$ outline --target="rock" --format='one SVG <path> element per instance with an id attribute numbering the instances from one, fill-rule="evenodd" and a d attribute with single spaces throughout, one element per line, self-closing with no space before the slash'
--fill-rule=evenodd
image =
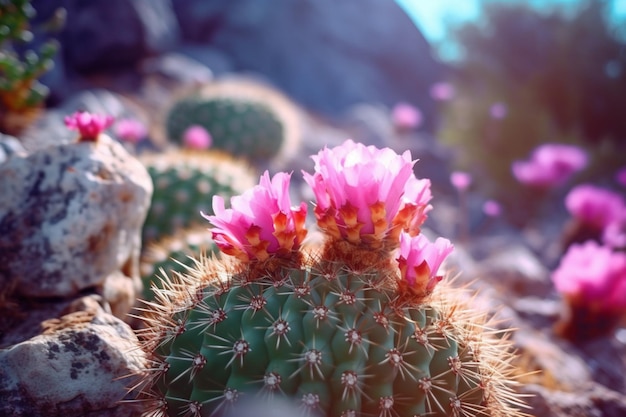
<path id="1" fill-rule="evenodd" d="M 4 162 L 8 159 L 13 155 L 25 155 L 26 151 L 20 141 L 16 138 L 12 136 L 0 133 L 0 164 Z"/>
<path id="2" fill-rule="evenodd" d="M 85 289 L 102 287 L 107 277 L 118 270 L 131 279 L 139 279 L 139 262 L 141 228 L 149 206 L 152 192 L 152 182 L 144 166 L 124 149 L 122 145 L 103 134 L 97 142 L 73 143 L 50 147 L 22 156 L 15 156 L 0 165 L 0 230 L 0 287 L 5 292 L 10 289 L 17 295 L 25 297 L 71 297 Z"/>
<path id="3" fill-rule="evenodd" d="M 63 53 L 56 59 L 64 59 L 68 73 L 101 71 L 108 69 L 132 66 L 147 56 L 171 50 L 179 40 L 179 26 L 172 9 L 171 0 L 112 0 L 105 2 L 89 2 L 54 0 L 33 0 L 33 6 L 38 12 L 38 21 L 46 21 L 58 7 L 64 7 L 67 12 L 67 20 L 59 39 L 63 47 Z"/>
<path id="4" fill-rule="evenodd" d="M 133 398 L 127 393 L 134 380 L 131 376 L 145 367 L 145 356 L 138 347 L 138 341 L 132 330 L 120 320 L 104 312 L 97 304 L 87 303 L 86 309 L 70 313 L 44 323 L 44 333 L 0 351 L 0 415 L 19 417 L 51 417 L 80 416 L 101 417 L 126 417 L 137 416 L 141 413 L 136 403 L 118 401 Z"/>
<path id="5" fill-rule="evenodd" d="M 158 74 L 180 84 L 186 85 L 198 83 L 206 83 L 212 80 L 213 76 L 211 69 L 194 59 L 179 53 L 171 52 L 146 60 L 142 64 L 142 72 L 147 75 L 152 74 Z"/>
<path id="6" fill-rule="evenodd" d="M 198 62 L 209 68 L 216 77 L 228 74 L 234 70 L 233 64 L 230 58 L 223 52 L 206 44 L 199 44 L 188 42 L 182 42 L 176 49 L 177 52 Z"/>
<path id="7" fill-rule="evenodd" d="M 572 392 L 553 390 L 537 384 L 527 384 L 523 389 L 523 393 L 528 394 L 528 402 L 534 415 L 544 417 L 623 417 L 626 413 L 626 398 L 622 395 L 597 384 L 582 385 L 579 390 Z"/>
<path id="8" fill-rule="evenodd" d="M 434 130 L 436 105 L 428 95 L 429 87 L 440 79 L 445 68 L 433 59 L 430 46 L 411 20 L 396 2 L 373 0 L 349 0 L 338 2 L 330 0 L 275 0 L 270 7 L 255 0 L 233 0 L 226 2 L 208 2 L 201 0 L 173 0 L 173 6 L 181 25 L 184 40 L 200 43 L 204 42 L 221 51 L 231 59 L 236 71 L 259 73 L 306 107 L 335 118 L 355 103 L 378 102 L 390 106 L 399 101 L 411 102 L 421 110 L 425 117 L 425 129 Z"/>

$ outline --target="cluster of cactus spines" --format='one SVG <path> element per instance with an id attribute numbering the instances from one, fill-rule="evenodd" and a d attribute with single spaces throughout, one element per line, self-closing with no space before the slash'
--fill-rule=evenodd
<path id="1" fill-rule="evenodd" d="M 272 407 L 272 401 L 288 399 L 298 401 L 303 416 L 408 416 L 522 416 L 520 397 L 514 392 L 509 341 L 503 332 L 492 329 L 485 313 L 470 309 L 458 291 L 440 282 L 439 266 L 452 250 L 450 241 L 440 238 L 432 243 L 419 232 L 430 206 L 429 182 L 415 179 L 410 153 L 399 156 L 389 149 L 380 150 L 349 142 L 316 155 L 316 173 L 304 175 L 316 193 L 316 219 L 326 238 L 322 247 L 306 245 L 306 205 L 292 206 L 288 191 L 290 174 L 263 175 L 259 184 L 240 196 L 232 197 L 230 210 L 219 196 L 213 198 L 214 215 L 206 216 L 213 226 L 212 235 L 223 256 L 200 257 L 193 268 L 163 280 L 146 314 L 146 328 L 141 335 L 153 366 L 146 370 L 142 398 L 148 401 L 147 414 L 154 416 L 219 416 L 234 409 L 245 398 L 258 401 L 260 407 Z"/>
<path id="2" fill-rule="evenodd" d="M 178 230 L 191 227 L 202 221 L 199 215 L 201 211 L 210 213 L 211 208 L 207 201 L 207 196 L 220 195 L 227 197 L 240 193 L 254 184 L 254 176 L 252 168 L 245 162 L 222 152 L 212 151 L 195 152 L 173 149 L 162 153 L 141 155 L 140 159 L 146 167 L 153 181 L 154 189 L 151 205 L 143 229 L 143 241 L 154 241 L 173 234 Z"/>
<path id="3" fill-rule="evenodd" d="M 184 133 L 191 126 L 202 127 L 210 134 L 212 147 L 246 159 L 257 165 L 263 165 L 270 161 L 276 162 L 289 156 L 298 146 L 299 136 L 300 116 L 296 105 L 272 87 L 252 80 L 242 79 L 224 79 L 215 81 L 192 92 L 179 95 L 165 116 L 168 140 L 184 145 Z"/>
<path id="4" fill-rule="evenodd" d="M 141 275 L 144 288 L 142 298 L 143 300 L 154 301 L 153 285 L 159 286 L 159 280 L 154 278 L 160 276 L 166 276 L 178 273 L 184 273 L 195 264 L 196 259 L 218 251 L 210 233 L 205 226 L 198 226 L 181 230 L 172 235 L 147 244 L 141 255 L 140 264 Z"/>
<path id="5" fill-rule="evenodd" d="M 0 117 L 1 129 L 10 133 L 21 126 L 13 126 L 22 114 L 25 118 L 45 100 L 48 94 L 48 88 L 39 82 L 38 78 L 52 67 L 54 57 L 58 49 L 58 43 L 52 40 L 45 43 L 36 51 L 28 49 L 24 54 L 17 52 L 18 45 L 30 42 L 33 36 L 29 29 L 30 21 L 35 16 L 35 11 L 29 0 L 12 0 L 0 2 Z"/>

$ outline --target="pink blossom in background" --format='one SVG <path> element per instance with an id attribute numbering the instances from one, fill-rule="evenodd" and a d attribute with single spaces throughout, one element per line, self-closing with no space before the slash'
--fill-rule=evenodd
<path id="1" fill-rule="evenodd" d="M 214 215 L 201 214 L 213 225 L 212 231 L 213 239 L 220 249 L 224 253 L 245 261 L 252 260 L 266 260 L 270 254 L 285 255 L 293 250 L 297 250 L 306 235 L 305 222 L 307 207 L 305 202 L 298 207 L 292 207 L 289 192 L 290 174 L 279 172 L 271 178 L 266 170 L 261 177 L 258 185 L 239 196 L 231 197 L 231 208 L 226 210 L 223 197 L 217 195 L 213 196 L 213 207 Z"/>
<path id="2" fill-rule="evenodd" d="M 441 101 L 447 101 L 453 98 L 455 94 L 455 90 L 453 85 L 447 82 L 437 82 L 431 86 L 430 91 L 430 95 L 434 100 Z"/>
<path id="3" fill-rule="evenodd" d="M 436 285 L 443 277 L 437 273 L 441 265 L 448 255 L 452 252 L 454 248 L 451 242 L 447 239 L 438 237 L 433 244 L 425 235 L 410 236 L 408 233 L 400 233 L 400 244 L 397 259 L 401 273 L 401 277 L 406 283 L 410 287 L 420 293 L 430 293 Z"/>
<path id="4" fill-rule="evenodd" d="M 581 184 L 571 189 L 565 199 L 565 205 L 569 213 L 574 217 L 580 221 L 596 228 L 602 230 L 608 225 L 614 222 L 619 221 L 626 215 L 626 206 L 622 197 L 618 194 L 610 190 L 598 187 L 591 184 Z"/>
<path id="5" fill-rule="evenodd" d="M 406 102 L 400 102 L 393 107 L 391 116 L 393 125 L 399 130 L 408 131 L 417 129 L 421 125 L 423 118 L 422 114 L 418 108 Z"/>
<path id="6" fill-rule="evenodd" d="M 115 123 L 114 130 L 115 134 L 121 139 L 128 142 L 133 143 L 137 143 L 142 140 L 147 136 L 148 132 L 146 127 L 143 123 L 136 119 L 128 118 L 119 120 Z"/>
<path id="7" fill-rule="evenodd" d="M 484 214 L 490 217 L 497 217 L 501 215 L 502 209 L 501 205 L 497 202 L 493 200 L 488 200 L 483 203 L 482 210 Z"/>
<path id="8" fill-rule="evenodd" d="M 184 131 L 182 136 L 184 147 L 191 149 L 197 149 L 202 150 L 207 149 L 211 146 L 212 142 L 212 138 L 210 134 L 203 126 L 197 125 L 191 125 Z"/>
<path id="9" fill-rule="evenodd" d="M 489 110 L 489 113 L 492 118 L 495 119 L 499 120 L 505 118 L 508 113 L 508 110 L 507 105 L 501 102 L 497 102 L 492 105 Z"/>
<path id="10" fill-rule="evenodd" d="M 621 219 L 614 221 L 610 223 L 604 228 L 601 240 L 603 244 L 612 248 L 617 249 L 626 249 L 626 212 Z"/>
<path id="11" fill-rule="evenodd" d="M 312 157 L 315 163 L 313 175 L 303 171 L 304 180 L 312 187 L 316 200 L 315 214 L 320 228 L 336 239 L 344 238 L 353 243 L 360 243 L 363 238 L 381 242 L 386 239 L 392 229 L 398 234 L 401 228 L 413 228 L 414 234 L 425 219 L 425 214 L 430 208 L 430 181 L 416 179 L 413 170 L 414 163 L 408 150 L 400 156 L 390 148 L 379 149 L 373 146 L 368 146 L 349 140 L 340 145 L 331 149 L 325 148 Z M 388 239 L 397 245 L 397 235 Z"/>
<path id="12" fill-rule="evenodd" d="M 65 117 L 64 122 L 67 127 L 72 130 L 76 130 L 79 132 L 81 140 L 94 140 L 107 128 L 112 125 L 114 118 L 109 115 L 94 114 L 87 112 L 78 111 L 71 115 Z"/>
<path id="13" fill-rule="evenodd" d="M 543 187 L 552 187 L 563 184 L 575 173 L 585 168 L 587 164 L 587 155 L 584 150 L 574 145 L 554 144 L 542 144 L 534 150 L 530 158 L 525 161 L 515 161 L 512 165 L 512 170 L 513 174 L 519 182 L 527 185 Z"/>
<path id="14" fill-rule="evenodd" d="M 450 178 L 451 183 L 458 191 L 463 191 L 467 190 L 470 186 L 472 182 L 472 177 L 469 173 L 461 171 L 455 171 L 451 173 Z"/>
<path id="15" fill-rule="evenodd" d="M 621 167 L 617 172 L 615 176 L 616 181 L 621 185 L 626 187 L 626 167 Z"/>
<path id="16" fill-rule="evenodd" d="M 582 244 L 573 244 L 563 256 L 557 269 L 552 273 L 551 278 L 556 288 L 560 293 L 577 300 L 604 310 L 626 310 L 626 253 L 614 251 L 608 247 L 600 245 L 593 241 L 588 241 Z"/>

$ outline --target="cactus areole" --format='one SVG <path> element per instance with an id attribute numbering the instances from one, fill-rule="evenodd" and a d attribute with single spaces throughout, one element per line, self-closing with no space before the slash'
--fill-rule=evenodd
<path id="1" fill-rule="evenodd" d="M 211 222 L 214 241 L 228 256 L 198 259 L 188 273 L 165 277 L 147 311 L 143 346 L 152 356 L 151 368 L 147 370 L 140 398 L 146 401 L 147 416 L 212 416 L 235 415 L 239 402 L 252 401 L 260 407 L 272 407 L 272 401 L 293 401 L 304 416 L 520 416 L 519 401 L 513 390 L 507 339 L 488 329 L 484 314 L 473 311 L 459 301 L 458 291 L 440 282 L 439 267 L 453 247 L 449 240 L 440 238 L 433 243 L 419 232 L 430 206 L 429 181 L 415 179 L 410 154 L 398 155 L 388 149 L 382 150 L 348 141 L 340 147 L 322 150 L 315 158 L 315 172 L 304 176 L 316 194 L 315 215 L 326 240 L 319 247 L 304 243 L 306 205 L 292 206 L 288 191 L 290 174 L 262 175 L 260 184 L 245 194 L 232 198 L 229 210 L 219 198 L 214 199 L 214 215 L 205 217 Z"/>

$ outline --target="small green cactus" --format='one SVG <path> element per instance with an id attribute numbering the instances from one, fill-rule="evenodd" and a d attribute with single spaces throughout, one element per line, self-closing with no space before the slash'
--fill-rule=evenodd
<path id="1" fill-rule="evenodd" d="M 221 195 L 226 197 L 240 193 L 254 184 L 253 172 L 247 163 L 221 152 L 196 152 L 176 150 L 171 150 L 164 153 L 143 155 L 139 158 L 144 164 L 152 178 L 154 185 L 152 203 L 143 227 L 143 242 L 155 241 L 178 230 L 190 227 L 202 221 L 200 213 L 211 213 L 211 195 Z"/>
<path id="2" fill-rule="evenodd" d="M 150 242 L 141 255 L 140 264 L 141 275 L 144 288 L 142 299 L 148 301 L 154 301 L 153 284 L 160 288 L 158 276 L 162 275 L 169 276 L 186 272 L 191 267 L 195 265 L 195 260 L 208 254 L 217 252 L 218 248 L 212 240 L 210 231 L 205 227 L 197 226 L 189 229 L 180 230 L 173 235 L 165 237 L 155 242 Z"/>
<path id="3" fill-rule="evenodd" d="M 208 131 L 212 139 L 212 147 L 236 156 L 243 157 L 253 163 L 262 165 L 270 160 L 274 161 L 293 151 L 297 145 L 299 133 L 299 113 L 295 105 L 277 91 L 263 84 L 247 80 L 220 80 L 191 93 L 181 95 L 170 108 L 166 116 L 166 131 L 168 139 L 184 146 L 184 133 L 190 126 L 200 126 Z"/>
<path id="4" fill-rule="evenodd" d="M 36 109 L 41 106 L 49 93 L 48 88 L 39 82 L 38 78 L 53 66 L 53 58 L 58 49 L 58 42 L 50 40 L 41 45 L 38 51 L 26 50 L 23 54 L 16 51 L 17 44 L 30 42 L 34 36 L 29 29 L 29 21 L 35 16 L 35 11 L 28 0 L 2 0 L 0 4 L 0 131 L 12 134 L 17 134 L 23 126 L 32 118 Z M 63 15 L 60 11 L 56 15 Z"/>

